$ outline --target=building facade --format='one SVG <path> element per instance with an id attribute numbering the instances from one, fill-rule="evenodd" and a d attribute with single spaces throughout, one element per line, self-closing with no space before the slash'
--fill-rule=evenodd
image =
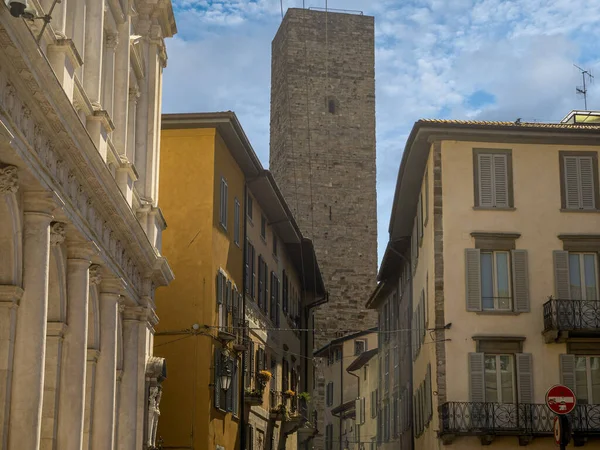
<path id="1" fill-rule="evenodd" d="M 359 385 L 355 375 L 352 371 L 356 358 L 367 352 L 378 348 L 378 335 L 376 327 L 371 329 L 346 335 L 331 341 L 326 345 L 314 352 L 315 358 L 319 358 L 323 365 L 322 373 L 326 381 L 325 392 L 325 407 L 322 411 L 324 428 L 321 432 L 325 436 L 323 445 L 326 450 L 360 449 L 355 444 L 361 428 L 355 428 L 356 406 L 356 400 L 366 394 L 357 392 Z M 363 432 L 359 440 L 364 441 L 367 437 Z M 367 438 L 370 442 L 371 436 Z"/>
<path id="2" fill-rule="evenodd" d="M 262 167 L 234 113 L 172 114 L 163 116 L 161 174 L 161 187 L 165 212 L 170 218 L 170 227 L 164 238 L 164 249 L 178 274 L 178 279 L 156 298 L 159 312 L 163 315 L 155 343 L 156 353 L 168 358 L 172 375 L 165 387 L 164 418 L 158 429 L 164 446 L 221 449 L 297 449 L 299 433 L 303 442 L 312 436 L 307 401 L 299 402 L 300 394 L 311 389 L 312 362 L 306 355 L 312 354 L 312 308 L 326 299 L 323 282 L 311 242 L 303 237 L 271 174 Z"/>
<path id="3" fill-rule="evenodd" d="M 390 241 L 380 269 L 378 290 L 390 290 L 383 298 L 411 309 L 411 338 L 401 342 L 400 364 L 409 363 L 412 377 L 412 406 L 408 418 L 402 417 L 403 407 L 389 422 L 407 420 L 413 438 L 404 448 L 427 449 L 443 445 L 474 449 L 486 444 L 506 449 L 524 445 L 542 449 L 552 445 L 553 415 L 545 405 L 545 392 L 558 382 L 573 388 L 578 403 L 571 419 L 574 445 L 599 448 L 598 402 L 596 376 L 600 342 L 597 319 L 598 291 L 599 187 L 598 176 L 598 125 L 578 119 L 599 115 L 587 112 L 573 112 L 558 124 L 421 120 L 415 124 L 407 143 L 400 168 L 390 224 Z M 404 277 L 409 277 L 411 303 L 404 304 Z"/>
<path id="4" fill-rule="evenodd" d="M 165 39 L 177 32 L 170 1 L 41 1 L 28 2 L 35 15 L 53 14 L 51 23 L 17 18 L 19 11 L 0 5 L 0 229 L 1 370 L 0 407 L 0 448 L 13 450 L 64 449 L 153 449 L 166 362 L 153 356 L 153 330 L 157 320 L 154 303 L 154 288 L 168 284 L 174 278 L 166 259 L 161 256 L 161 233 L 165 226 L 158 204 L 158 133 L 162 72 L 166 64 Z"/>

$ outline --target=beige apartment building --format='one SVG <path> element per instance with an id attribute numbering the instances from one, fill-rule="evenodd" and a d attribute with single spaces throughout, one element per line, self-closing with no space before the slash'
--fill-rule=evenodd
<path id="1" fill-rule="evenodd" d="M 359 428 L 355 428 L 356 402 L 367 393 L 359 393 L 356 375 L 349 370 L 356 359 L 364 353 L 378 348 L 378 337 L 377 328 L 372 328 L 367 330 L 351 333 L 333 340 L 313 353 L 316 358 L 321 358 L 323 366 L 322 371 L 325 382 L 325 406 L 323 422 L 325 426 L 325 430 L 318 430 L 325 435 L 325 450 L 360 449 L 354 444 L 359 444 L 358 434 Z M 369 444 L 372 436 L 368 436 Z M 361 436 L 364 442 L 366 436 Z"/>
<path id="2" fill-rule="evenodd" d="M 396 448 L 435 449 L 445 445 L 465 449 L 489 445 L 504 449 L 525 445 L 538 449 L 553 447 L 552 428 L 553 415 L 544 404 L 547 389 L 560 382 L 574 389 L 578 403 L 572 416 L 573 444 L 600 449 L 600 305 L 598 289 L 598 253 L 600 249 L 600 196 L 598 167 L 600 113 L 572 112 L 560 123 L 489 122 L 424 120 L 416 122 L 407 142 L 400 167 L 389 228 L 390 240 L 378 274 L 379 284 L 368 303 L 382 314 L 383 329 L 400 333 L 400 366 L 408 366 L 410 395 L 400 395 L 398 407 L 392 409 L 382 428 L 394 430 L 379 437 L 383 446 L 396 438 L 403 444 Z M 399 313 L 409 307 L 410 314 Z"/>

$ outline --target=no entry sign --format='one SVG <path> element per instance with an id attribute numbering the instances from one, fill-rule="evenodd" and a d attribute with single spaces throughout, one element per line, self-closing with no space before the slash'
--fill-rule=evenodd
<path id="1" fill-rule="evenodd" d="M 548 390 L 546 394 L 546 403 L 550 410 L 556 414 L 562 415 L 570 413 L 574 408 L 576 403 L 576 398 L 574 392 L 566 386 L 562 385 L 555 385 Z"/>

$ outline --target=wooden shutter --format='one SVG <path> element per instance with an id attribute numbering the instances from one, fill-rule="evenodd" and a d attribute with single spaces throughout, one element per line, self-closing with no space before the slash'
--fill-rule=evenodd
<path id="1" fill-rule="evenodd" d="M 493 177 L 493 162 L 491 154 L 478 154 L 478 172 L 479 205 L 476 206 L 487 207 L 494 207 Z"/>
<path id="2" fill-rule="evenodd" d="M 250 341 L 249 346 L 249 379 L 248 386 L 251 386 L 251 384 L 255 374 L 255 345 L 253 341 Z"/>
<path id="3" fill-rule="evenodd" d="M 269 272 L 268 267 L 265 261 L 263 261 L 263 265 L 264 287 L 264 301 L 263 305 L 265 313 L 267 313 L 269 308 Z"/>
<path id="4" fill-rule="evenodd" d="M 246 441 L 246 446 L 247 450 L 253 450 L 254 446 L 254 438 L 253 427 L 249 425 L 248 427 L 248 431 Z"/>
<path id="5" fill-rule="evenodd" d="M 591 210 L 595 209 L 595 191 L 593 171 L 593 162 L 591 157 L 579 157 L 579 169 L 581 192 L 581 209 Z"/>
<path id="6" fill-rule="evenodd" d="M 560 375 L 560 382 L 564 385 L 575 391 L 575 356 L 570 354 L 561 354 L 559 359 Z"/>
<path id="7" fill-rule="evenodd" d="M 465 268 L 466 272 L 466 307 L 467 311 L 481 311 L 482 307 L 481 288 L 480 257 L 480 249 L 466 249 L 465 254 L 465 258 L 466 264 Z"/>
<path id="8" fill-rule="evenodd" d="M 248 240 L 246 240 L 246 245 L 245 266 L 245 278 L 246 280 L 245 293 L 248 294 L 250 293 L 250 285 L 251 281 L 250 272 L 250 261 L 251 255 L 250 248 L 250 244 Z"/>
<path id="9" fill-rule="evenodd" d="M 250 260 L 252 277 L 250 281 L 251 283 L 251 296 L 254 300 L 255 296 L 256 276 L 256 259 L 255 250 L 254 246 L 250 245 L 251 251 L 251 262 Z"/>
<path id="10" fill-rule="evenodd" d="M 417 224 L 419 241 L 419 245 L 421 245 L 423 236 L 423 208 L 422 193 L 419 197 L 418 201 L 417 210 Z"/>
<path id="11" fill-rule="evenodd" d="M 218 304 L 222 304 L 223 302 L 223 282 L 224 278 L 222 273 L 219 271 L 217 276 L 216 287 L 216 303 Z"/>
<path id="12" fill-rule="evenodd" d="M 221 371 L 221 350 L 217 348 L 214 353 L 214 378 L 213 382 L 214 388 L 214 404 L 215 408 L 220 409 L 221 407 L 221 381 L 220 377 Z"/>
<path id="13" fill-rule="evenodd" d="M 566 209 L 580 209 L 580 180 L 578 166 L 578 158 L 574 156 L 565 156 L 563 161 L 564 167 L 564 175 L 565 197 Z"/>
<path id="14" fill-rule="evenodd" d="M 529 312 L 530 310 L 529 288 L 528 277 L 528 255 L 526 250 L 511 250 L 512 260 L 513 289 L 514 301 L 514 310 L 517 312 Z"/>
<path id="15" fill-rule="evenodd" d="M 517 380 L 518 396 L 518 402 L 529 404 L 534 403 L 533 386 L 533 378 L 532 355 L 529 353 L 517 353 L 516 356 Z"/>
<path id="16" fill-rule="evenodd" d="M 555 287 L 555 294 L 557 299 L 570 300 L 570 290 L 569 267 L 569 255 L 567 251 L 561 251 L 557 250 L 553 252 Z"/>
<path id="17" fill-rule="evenodd" d="M 424 225 L 426 226 L 428 222 L 429 204 L 429 191 L 428 172 L 428 168 L 427 166 L 425 170 L 424 189 L 424 200 L 425 198 L 424 207 Z"/>
<path id="18" fill-rule="evenodd" d="M 231 375 L 231 380 L 229 388 L 226 392 L 226 406 L 225 410 L 228 412 L 233 412 L 234 408 L 234 392 L 236 391 L 235 382 L 235 375 L 234 377 L 235 369 L 235 365 L 233 359 L 227 358 L 226 364 L 228 365 L 229 371 Z"/>
<path id="19" fill-rule="evenodd" d="M 508 166 L 507 162 L 508 156 L 505 154 L 494 154 L 493 157 L 494 181 L 494 206 L 500 208 L 505 208 L 509 206 L 508 183 Z"/>
<path id="20" fill-rule="evenodd" d="M 468 359 L 470 402 L 485 402 L 485 382 L 484 353 L 469 353 Z"/>

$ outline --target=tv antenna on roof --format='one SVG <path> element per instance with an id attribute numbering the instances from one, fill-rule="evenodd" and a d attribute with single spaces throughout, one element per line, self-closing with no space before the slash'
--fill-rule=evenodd
<path id="1" fill-rule="evenodd" d="M 590 85 L 593 81 L 594 77 L 591 72 L 580 67 L 574 64 L 573 64 L 581 73 L 583 82 L 583 86 L 576 86 L 576 94 L 583 95 L 584 101 L 585 110 L 587 110 L 587 96 L 586 77 L 587 75 Z"/>

